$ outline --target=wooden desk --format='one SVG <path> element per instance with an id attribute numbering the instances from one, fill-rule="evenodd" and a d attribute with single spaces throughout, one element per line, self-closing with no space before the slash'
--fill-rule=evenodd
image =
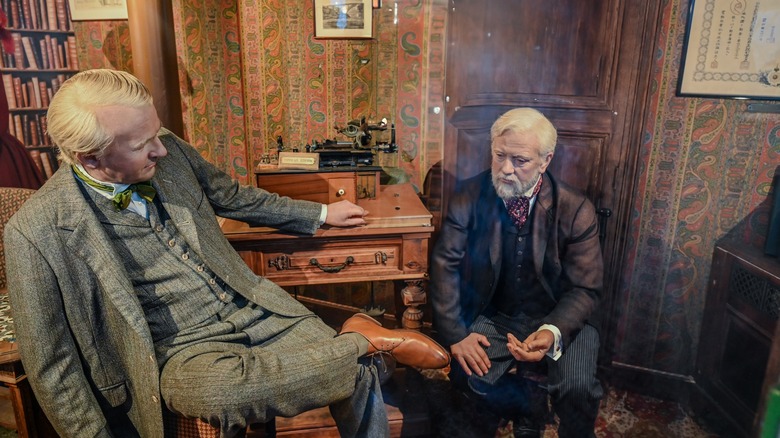
<path id="1" fill-rule="evenodd" d="M 390 280 L 395 281 L 397 308 L 406 307 L 401 315 L 395 314 L 396 321 L 401 320 L 402 327 L 421 329 L 423 313 L 419 306 L 426 303 L 427 298 L 423 283 L 428 277 L 428 246 L 432 232 L 431 215 L 425 208 L 410 184 L 382 186 L 376 199 L 362 199 L 357 202 L 370 213 L 366 218 L 368 225 L 362 227 L 342 228 L 322 227 L 314 236 L 286 234 L 270 228 L 250 227 L 244 223 L 225 219 L 221 219 L 223 232 L 250 268 L 256 273 L 282 286 L 294 286 Z M 303 302 L 355 311 L 346 303 L 327 303 L 310 298 L 298 297 Z"/>

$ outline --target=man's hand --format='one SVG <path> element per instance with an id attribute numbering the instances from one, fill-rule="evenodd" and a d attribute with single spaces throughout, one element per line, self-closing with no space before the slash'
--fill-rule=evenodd
<path id="1" fill-rule="evenodd" d="M 475 372 L 478 376 L 483 376 L 491 366 L 490 361 L 485 351 L 485 347 L 491 346 L 488 340 L 484 335 L 476 333 L 471 333 L 466 338 L 450 347 L 452 356 L 456 359 L 469 377 Z"/>
<path id="2" fill-rule="evenodd" d="M 366 225 L 364 218 L 368 213 L 365 209 L 347 200 L 343 200 L 335 203 L 328 204 L 327 209 L 327 215 L 325 221 L 325 223 L 329 225 L 343 227 L 349 226 Z"/>
<path id="3" fill-rule="evenodd" d="M 507 334 L 508 340 L 507 347 L 514 358 L 519 361 L 528 362 L 537 362 L 543 359 L 546 354 L 552 346 L 554 342 L 554 334 L 549 330 L 546 329 L 535 332 L 528 336 L 524 342 L 519 341 L 515 336 L 510 333 Z"/>

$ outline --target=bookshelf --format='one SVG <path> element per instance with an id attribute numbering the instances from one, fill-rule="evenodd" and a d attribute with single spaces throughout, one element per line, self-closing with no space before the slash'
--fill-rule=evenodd
<path id="1" fill-rule="evenodd" d="M 46 114 L 50 100 L 64 81 L 79 70 L 76 43 L 67 0 L 0 0 L 0 6 L 6 12 L 13 50 L 8 52 L 4 46 L 0 52 L 0 70 L 9 108 L 9 131 L 24 144 L 46 178 L 50 177 L 57 168 L 58 164 L 52 143 L 46 132 Z"/>

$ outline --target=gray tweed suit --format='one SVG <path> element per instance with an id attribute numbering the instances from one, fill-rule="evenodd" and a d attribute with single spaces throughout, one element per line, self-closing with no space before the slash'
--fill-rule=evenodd
<path id="1" fill-rule="evenodd" d="M 223 401 L 253 397 L 260 406 L 251 408 L 255 419 L 264 420 L 266 415 L 291 415 L 316 406 L 330 405 L 335 417 L 359 423 L 369 417 L 383 421 L 384 409 L 376 386 L 376 370 L 358 365 L 356 345 L 346 337 L 339 337 L 303 306 L 272 282 L 256 276 L 236 253 L 221 232 L 215 215 L 299 233 L 313 233 L 318 227 L 321 204 L 283 198 L 255 188 L 241 186 L 201 157 L 192 147 L 165 130 L 159 135 L 169 154 L 159 161 L 153 181 L 162 204 L 180 237 L 229 290 L 235 291 L 270 315 L 263 324 L 282 324 L 267 330 L 278 337 L 280 329 L 291 335 L 280 337 L 272 354 L 248 356 L 260 364 L 238 388 L 211 371 L 202 376 L 182 375 L 179 368 L 167 374 L 174 376 L 161 389 L 161 374 L 149 326 L 122 259 L 107 234 L 92 197 L 67 166 L 60 169 L 14 216 L 4 231 L 10 295 L 21 354 L 32 387 L 46 414 L 61 436 L 163 436 L 161 403 L 168 402 L 177 385 L 204 388 L 213 381 Z M 188 414 L 219 420 L 230 417 L 218 412 L 209 417 L 180 404 L 175 407 Z M 215 346 L 202 343 L 189 358 L 208 352 Z M 336 401 L 355 397 L 363 399 L 341 406 Z M 381 412 L 360 411 L 380 403 Z M 284 392 L 284 388 L 295 388 L 297 393 Z"/>

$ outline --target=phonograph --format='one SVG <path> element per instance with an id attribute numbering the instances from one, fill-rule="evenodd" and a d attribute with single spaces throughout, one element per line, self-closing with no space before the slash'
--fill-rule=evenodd
<path id="1" fill-rule="evenodd" d="M 319 168 L 347 168 L 361 166 L 371 166 L 374 162 L 374 158 L 377 153 L 396 153 L 397 149 L 394 124 L 389 125 L 386 117 L 375 123 L 368 122 L 364 116 L 359 120 L 353 120 L 343 127 L 335 126 L 336 131 L 344 136 L 346 140 L 328 139 L 321 141 L 313 140 L 310 144 L 300 147 L 289 147 L 285 145 L 281 136 L 277 137 L 277 154 L 301 153 L 318 154 Z M 376 141 L 374 132 L 389 131 L 389 141 Z M 264 156 L 263 162 L 272 165 L 276 164 L 277 159 Z"/>

